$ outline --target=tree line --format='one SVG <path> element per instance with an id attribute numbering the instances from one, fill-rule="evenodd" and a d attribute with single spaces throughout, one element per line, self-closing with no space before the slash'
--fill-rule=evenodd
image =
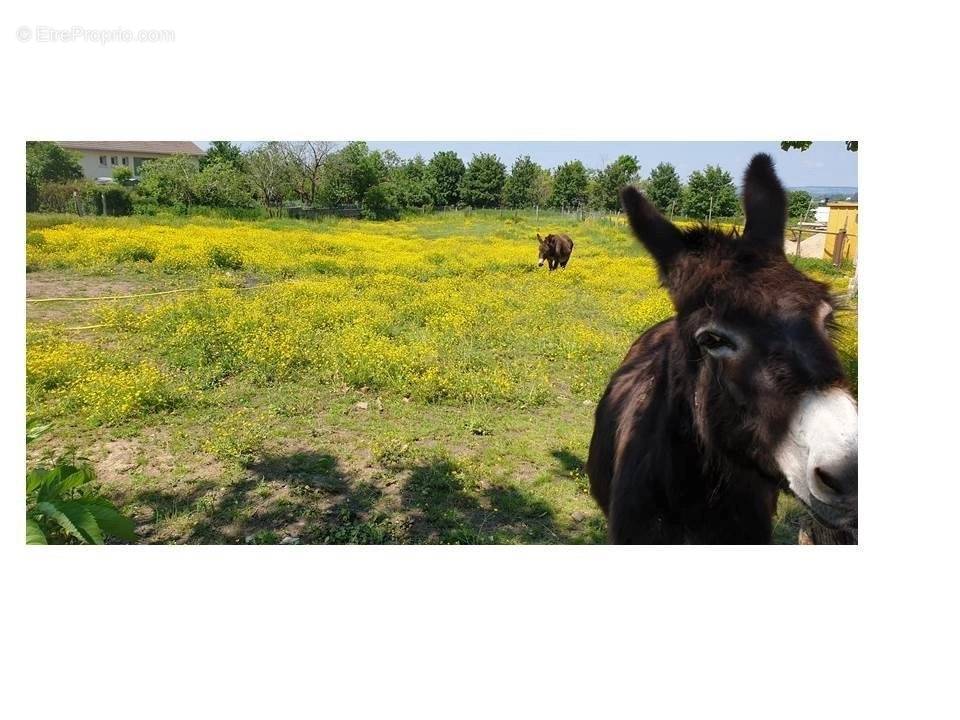
<path id="1" fill-rule="evenodd" d="M 278 216 L 286 205 L 325 209 L 354 205 L 364 217 L 375 219 L 397 218 L 403 211 L 445 208 L 575 208 L 613 212 L 619 209 L 618 190 L 629 183 L 640 187 L 661 211 L 680 218 L 734 217 L 741 214 L 739 197 L 731 175 L 717 165 L 693 172 L 684 183 L 671 163 L 660 163 L 644 178 L 635 156 L 622 155 L 601 169 L 588 169 L 581 160 L 571 160 L 551 170 L 525 156 L 517 158 L 509 169 L 495 154 L 477 153 L 467 164 L 453 151 L 437 151 L 428 161 L 419 155 L 405 160 L 392 150 L 371 150 L 365 142 L 350 142 L 340 146 L 330 141 L 312 140 L 300 142 L 267 142 L 245 152 L 229 141 L 213 141 L 203 157 L 176 156 L 144 162 L 136 179 L 126 166 L 114 170 L 115 185 L 105 188 L 83 180 L 77 157 L 53 143 L 33 142 L 27 145 L 27 210 L 70 211 L 81 201 L 92 211 L 114 214 L 149 213 L 166 208 L 185 210 L 192 208 L 261 209 Z M 791 194 L 791 215 L 797 218 L 809 210 L 810 196 L 801 190 Z"/>

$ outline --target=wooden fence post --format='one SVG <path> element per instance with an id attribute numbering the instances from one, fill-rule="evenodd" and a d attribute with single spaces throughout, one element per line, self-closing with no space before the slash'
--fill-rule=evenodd
<path id="1" fill-rule="evenodd" d="M 846 229 L 841 229 L 837 234 L 835 238 L 833 260 L 833 265 L 837 267 L 841 266 L 843 258 L 843 250 L 846 239 Z"/>

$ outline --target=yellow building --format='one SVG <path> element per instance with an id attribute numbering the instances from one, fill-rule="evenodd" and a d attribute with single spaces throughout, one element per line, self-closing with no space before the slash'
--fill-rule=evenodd
<path id="1" fill-rule="evenodd" d="M 852 260 L 856 257 L 858 234 L 858 203 L 847 201 L 828 202 L 829 214 L 827 224 L 827 232 L 824 247 L 824 258 L 829 260 L 833 259 L 837 234 L 842 231 L 846 231 L 846 239 L 842 248 L 842 256 L 844 260 Z"/>

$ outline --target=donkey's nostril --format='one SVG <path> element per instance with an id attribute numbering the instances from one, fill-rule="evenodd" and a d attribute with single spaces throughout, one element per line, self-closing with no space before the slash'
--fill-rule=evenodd
<path id="1" fill-rule="evenodd" d="M 837 461 L 817 463 L 814 467 L 811 482 L 811 490 L 825 502 L 838 502 L 845 503 L 857 497 L 857 463 L 855 458 L 845 458 Z"/>
<path id="2" fill-rule="evenodd" d="M 834 477 L 827 471 L 820 467 L 816 467 L 814 471 L 821 483 L 834 492 L 838 494 L 844 494 L 844 490 L 839 479 Z"/>

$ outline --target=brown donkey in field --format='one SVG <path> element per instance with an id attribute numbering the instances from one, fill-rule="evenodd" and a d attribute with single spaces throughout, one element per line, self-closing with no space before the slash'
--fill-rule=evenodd
<path id="1" fill-rule="evenodd" d="M 654 257 L 677 312 L 675 316 L 649 329 L 633 344 L 598 405 L 587 466 L 593 496 L 607 515 L 610 541 L 620 543 L 769 543 L 778 493 L 786 488 L 802 501 L 825 526 L 855 531 L 857 524 L 857 408 L 830 337 L 835 303 L 826 286 L 805 276 L 787 261 L 783 249 L 787 199 L 768 155 L 755 155 L 744 176 L 743 201 L 747 220 L 742 236 L 704 227 L 682 231 L 668 221 L 634 188 L 623 189 L 620 199 L 635 234 Z"/>
<path id="2" fill-rule="evenodd" d="M 558 267 L 565 268 L 573 251 L 574 244 L 571 238 L 565 234 L 548 234 L 544 239 L 538 232 L 537 237 L 539 247 L 538 258 L 538 268 L 548 261 L 548 270 L 553 271 Z"/>

